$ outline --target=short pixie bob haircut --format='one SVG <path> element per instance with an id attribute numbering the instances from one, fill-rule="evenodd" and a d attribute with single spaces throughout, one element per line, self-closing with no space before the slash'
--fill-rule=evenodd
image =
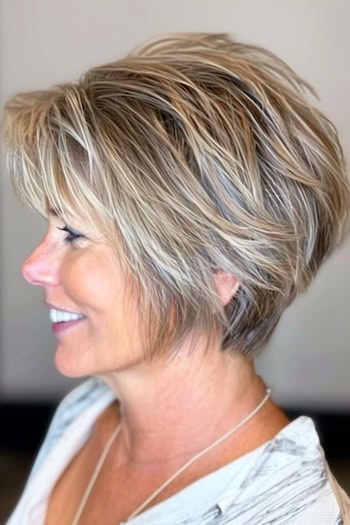
<path id="1" fill-rule="evenodd" d="M 19 94 L 9 99 L 5 107 L 5 153 L 14 188 L 20 200 L 44 216 L 52 209 L 66 222 L 76 218 L 98 231 L 115 250 L 116 259 L 133 291 L 137 293 L 138 314 L 143 335 L 145 359 L 169 354 L 190 335 L 205 337 L 207 348 L 214 334 L 220 333 L 220 348 L 253 357 L 265 346 L 283 312 L 299 292 L 305 291 L 321 265 L 343 238 L 348 220 L 350 193 L 342 150 L 333 124 L 307 100 L 309 94 L 317 96 L 312 87 L 276 56 L 263 48 L 234 41 L 226 34 L 180 33 L 163 35 L 141 45 L 124 58 L 90 69 L 76 81 L 56 85 L 52 89 Z M 241 285 L 228 304 L 222 305 L 216 292 L 213 276 L 218 272 L 230 272 Z"/>

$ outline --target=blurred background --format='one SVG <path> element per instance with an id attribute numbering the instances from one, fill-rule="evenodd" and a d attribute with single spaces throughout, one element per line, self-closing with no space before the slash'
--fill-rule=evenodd
<path id="1" fill-rule="evenodd" d="M 1 0 L 0 103 L 19 91 L 48 88 L 54 84 L 76 79 L 88 68 L 117 59 L 146 38 L 162 32 L 185 31 L 226 32 L 238 40 L 263 46 L 274 52 L 316 88 L 320 99 L 313 102 L 326 113 L 337 127 L 347 160 L 350 155 L 350 34 L 349 29 L 350 3 L 346 0 L 123 0 Z M 54 367 L 53 358 L 55 343 L 41 289 L 28 285 L 20 275 L 20 264 L 41 239 L 46 228 L 45 222 L 20 205 L 15 198 L 1 157 L 0 198 L 0 411 L 1 420 L 0 443 L 0 523 L 4 523 L 20 494 L 34 458 L 56 405 L 65 394 L 80 382 L 61 376 Z M 273 397 L 292 417 L 306 413 L 314 418 L 328 459 L 340 483 L 350 493 L 349 423 L 350 419 L 349 353 L 350 319 L 350 239 L 323 266 L 307 293 L 297 299 L 286 312 L 267 349 L 257 360 L 257 366 L 266 383 L 272 387 Z"/>

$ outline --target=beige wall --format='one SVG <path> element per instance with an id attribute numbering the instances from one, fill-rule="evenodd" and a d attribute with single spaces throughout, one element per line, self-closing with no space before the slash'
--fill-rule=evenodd
<path id="1" fill-rule="evenodd" d="M 262 45 L 277 53 L 318 89 L 321 100 L 319 104 L 337 125 L 347 158 L 350 152 L 350 68 L 349 64 L 350 38 L 350 2 L 345 0 L 105 0 L 2 0 L 1 25 L 1 104 L 7 96 L 22 90 L 45 88 L 50 85 L 76 78 L 89 67 L 115 59 L 145 38 L 160 32 L 173 31 L 206 31 L 229 32 L 237 39 Z M 269 347 L 258 361 L 258 366 L 266 380 L 273 387 L 275 398 L 284 404 L 304 403 L 309 406 L 350 407 L 349 381 L 350 359 L 349 345 L 350 327 L 350 241 L 325 266 L 307 294 L 299 298 L 287 311 Z M 61 377 L 52 364 L 55 344 L 41 290 L 27 285 L 19 275 L 20 264 L 44 232 L 45 224 L 18 204 L 12 194 L 6 174 L 2 169 L 1 186 L 0 261 L 1 307 L 0 390 L 3 397 L 35 397 L 46 396 L 56 399 L 77 382 Z"/>

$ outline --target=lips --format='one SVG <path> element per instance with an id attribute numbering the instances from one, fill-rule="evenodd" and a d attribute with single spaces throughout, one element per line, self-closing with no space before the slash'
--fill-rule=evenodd
<path id="1" fill-rule="evenodd" d="M 69 329 L 81 322 L 85 320 L 85 317 L 80 319 L 69 321 L 64 321 L 60 322 L 52 323 L 52 329 L 55 334 L 57 334 Z"/>

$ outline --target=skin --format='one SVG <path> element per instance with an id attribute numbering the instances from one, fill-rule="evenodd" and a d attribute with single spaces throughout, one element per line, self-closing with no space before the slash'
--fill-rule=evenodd
<path id="1" fill-rule="evenodd" d="M 92 438 L 92 448 L 101 449 L 119 421 L 123 428 L 109 454 L 112 467 L 127 465 L 130 472 L 146 471 L 154 468 L 164 480 L 195 454 L 217 439 L 250 413 L 264 397 L 266 387 L 255 371 L 253 361 L 241 356 L 218 351 L 218 343 L 212 345 L 207 355 L 203 356 L 200 339 L 195 353 L 189 356 L 187 352 L 189 339 L 180 350 L 179 357 L 168 362 L 161 360 L 147 365 L 142 358 L 142 343 L 135 317 L 137 303 L 123 301 L 125 282 L 121 271 L 116 266 L 111 248 L 102 240 L 94 242 L 94 232 L 85 232 L 83 224 L 73 223 L 68 226 L 85 236 L 69 245 L 64 242 L 67 233 L 58 229 L 65 225 L 60 218 L 50 215 L 47 232 L 43 240 L 22 265 L 22 274 L 29 283 L 43 287 L 46 302 L 66 310 L 83 314 L 87 317 L 75 326 L 57 335 L 57 348 L 55 354 L 55 365 L 62 374 L 72 377 L 99 376 L 116 392 L 119 402 L 113 403 L 97 421 Z M 259 446 L 271 438 L 290 421 L 270 399 L 258 414 L 246 425 L 208 455 L 214 465 L 223 464 Z M 222 303 L 226 304 L 240 285 L 233 276 L 223 273 L 215 274 L 215 284 Z M 205 460 L 192 467 L 202 475 L 206 471 Z"/>

